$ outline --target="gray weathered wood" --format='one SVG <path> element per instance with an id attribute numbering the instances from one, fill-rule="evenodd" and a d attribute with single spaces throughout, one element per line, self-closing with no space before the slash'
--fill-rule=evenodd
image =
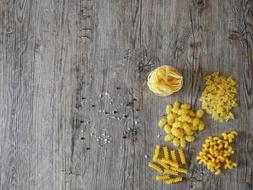
<path id="1" fill-rule="evenodd" d="M 252 190 L 253 128 L 252 124 L 253 108 L 253 2 L 249 0 L 191 0 L 185 1 L 167 0 L 17 0 L 0 0 L 0 190 L 35 190 L 40 189 L 51 190 L 108 190 L 201 189 L 227 189 L 232 190 L 241 189 Z M 204 118 L 207 128 L 186 150 L 189 163 L 189 173 L 185 182 L 171 186 L 155 181 L 155 173 L 147 167 L 156 144 L 163 144 L 164 133 L 157 127 L 157 123 L 164 113 L 165 105 L 176 100 L 192 103 L 196 108 L 200 106 L 199 97 L 204 86 L 203 76 L 214 71 L 233 76 L 238 82 L 238 92 L 239 108 L 235 109 L 236 119 L 226 123 L 215 122 L 208 116 Z M 241 133 L 235 145 L 236 152 L 234 159 L 240 164 L 237 169 L 223 173 L 218 177 L 211 174 L 205 169 L 197 164 L 194 158 L 205 138 L 210 135 L 216 135 L 234 129 Z M 165 64 L 176 66 L 184 74 L 184 87 L 180 92 L 168 97 L 157 97 L 148 90 L 146 83 L 146 77 L 153 68 Z"/>

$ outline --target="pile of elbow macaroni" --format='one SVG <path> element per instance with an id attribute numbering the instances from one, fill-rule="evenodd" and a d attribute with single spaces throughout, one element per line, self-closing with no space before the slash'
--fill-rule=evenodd
<path id="1" fill-rule="evenodd" d="M 166 107 L 166 111 L 167 117 L 160 120 L 158 124 L 160 128 L 163 128 L 166 133 L 166 135 L 164 139 L 167 143 L 167 141 L 172 141 L 175 146 L 178 147 L 180 146 L 184 148 L 187 146 L 187 142 L 193 142 L 195 139 L 194 132 L 196 131 L 200 131 L 204 130 L 205 126 L 202 120 L 200 119 L 204 116 L 204 112 L 201 108 L 195 112 L 191 109 L 191 105 L 189 104 L 180 104 L 180 102 L 176 101 L 173 105 L 169 104 Z"/>
<path id="2" fill-rule="evenodd" d="M 184 153 L 182 149 L 179 149 L 177 152 L 179 159 L 180 157 L 180 163 L 177 158 L 176 151 L 174 150 L 169 150 L 167 146 L 161 147 L 160 145 L 156 145 L 153 157 L 153 162 L 149 162 L 148 166 L 152 168 L 158 172 L 164 174 L 162 175 L 158 175 L 156 176 L 156 180 L 164 180 L 166 184 L 170 184 L 179 182 L 183 181 L 183 177 L 179 175 L 182 174 L 186 174 L 188 170 L 184 168 L 186 164 L 186 159 Z"/>
<path id="3" fill-rule="evenodd" d="M 236 96 L 237 92 L 236 87 L 236 81 L 230 77 L 220 76 L 218 72 L 216 72 L 205 77 L 205 83 L 206 87 L 202 93 L 200 100 L 202 103 L 202 109 L 197 110 L 196 112 L 192 109 L 190 104 L 182 104 L 177 101 L 173 104 L 168 104 L 166 107 L 166 116 L 160 120 L 158 124 L 166 133 L 165 142 L 172 141 L 175 146 L 185 148 L 188 143 L 195 141 L 195 136 L 194 132 L 204 130 L 205 126 L 202 120 L 205 111 L 209 114 L 211 114 L 214 120 L 223 121 L 227 121 L 235 118 L 231 110 L 232 108 L 237 107 Z M 222 137 L 214 136 L 209 136 L 205 141 L 200 152 L 196 158 L 199 164 L 206 166 L 206 168 L 217 175 L 221 174 L 221 169 L 232 169 L 237 167 L 237 163 L 231 160 L 231 157 L 234 153 L 232 143 L 238 134 L 235 130 L 229 133 L 222 133 Z M 160 145 L 156 145 L 153 158 L 153 162 L 149 162 L 149 166 L 158 172 L 164 174 L 156 176 L 156 180 L 164 180 L 166 184 L 170 184 L 183 181 L 183 177 L 178 175 L 180 173 L 187 174 L 185 155 L 181 149 L 169 151 L 168 147 L 161 147 Z M 151 72 L 148 78 L 148 85 L 150 90 L 161 96 L 167 96 L 181 89 L 183 82 L 183 77 L 175 68 L 168 66 L 161 66 Z M 180 159 L 180 164 L 177 159 L 176 151 Z"/>

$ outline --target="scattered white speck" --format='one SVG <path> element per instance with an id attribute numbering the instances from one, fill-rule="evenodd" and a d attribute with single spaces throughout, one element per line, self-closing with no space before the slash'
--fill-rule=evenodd
<path id="1" fill-rule="evenodd" d="M 159 134 L 157 134 L 157 138 L 160 138 L 162 136 Z"/>
<path id="2" fill-rule="evenodd" d="M 105 92 L 105 96 L 109 96 L 109 93 L 107 92 Z"/>
<path id="3" fill-rule="evenodd" d="M 144 158 L 147 159 L 148 157 L 148 155 L 144 155 Z"/>
<path id="4" fill-rule="evenodd" d="M 103 111 L 101 110 L 97 111 L 100 113 Z"/>
<path id="5" fill-rule="evenodd" d="M 120 106 L 123 106 L 123 103 L 120 103 Z"/>

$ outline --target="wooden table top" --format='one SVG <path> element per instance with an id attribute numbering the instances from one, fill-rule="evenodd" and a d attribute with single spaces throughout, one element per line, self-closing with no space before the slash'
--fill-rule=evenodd
<path id="1" fill-rule="evenodd" d="M 186 190 L 214 189 L 221 190 L 251 190 L 253 178 L 253 60 L 253 1 L 247 0 L 119 0 L 48 0 L 20 1 L 0 0 L 0 7 L 0 175 L 0 190 L 145 190 L 181 189 Z M 204 86 L 204 76 L 215 71 L 234 78 L 238 83 L 238 97 L 239 107 L 233 110 L 236 119 L 222 123 L 213 121 L 210 115 L 205 116 L 204 121 L 207 127 L 185 151 L 188 159 L 189 174 L 183 183 L 168 185 L 155 180 L 156 173 L 146 166 L 152 157 L 155 144 L 172 145 L 163 141 L 165 133 L 156 125 L 164 113 L 166 104 L 177 100 L 190 103 L 197 109 L 201 106 L 199 99 Z M 239 136 L 234 144 L 235 154 L 233 158 L 240 166 L 236 169 L 224 172 L 219 176 L 215 176 L 196 163 L 195 158 L 205 138 L 210 135 L 218 135 L 232 130 L 239 130 Z M 180 91 L 168 97 L 156 97 L 147 87 L 146 80 L 149 71 L 161 65 L 169 65 L 174 66 L 181 71 L 184 77 L 184 85 Z"/>

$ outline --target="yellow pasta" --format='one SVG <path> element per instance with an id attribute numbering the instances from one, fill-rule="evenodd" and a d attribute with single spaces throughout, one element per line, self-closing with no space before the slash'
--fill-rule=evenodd
<path id="1" fill-rule="evenodd" d="M 165 130 L 166 134 L 170 134 L 171 132 L 171 127 L 169 125 L 165 125 L 164 128 L 164 132 Z"/>
<path id="2" fill-rule="evenodd" d="M 170 179 L 170 176 L 164 175 L 160 175 L 162 176 L 156 176 L 156 180 L 158 181 L 162 180 L 166 180 Z"/>
<path id="3" fill-rule="evenodd" d="M 157 161 L 158 159 L 161 147 L 160 145 L 156 145 L 154 154 L 153 159 L 153 161 Z"/>
<path id="4" fill-rule="evenodd" d="M 176 171 L 180 173 L 182 173 L 186 174 L 187 173 L 187 169 L 183 168 L 181 168 L 171 167 L 171 170 Z"/>
<path id="5" fill-rule="evenodd" d="M 147 84 L 150 90 L 156 94 L 156 95 L 163 96 L 168 96 L 178 91 L 182 88 L 183 82 L 183 77 L 176 69 L 176 68 L 166 65 L 165 65 L 157 68 L 150 73 L 148 77 Z"/>
<path id="6" fill-rule="evenodd" d="M 165 159 L 169 159 L 169 152 L 168 147 L 163 147 L 163 151 L 164 157 Z"/>
<path id="7" fill-rule="evenodd" d="M 179 149 L 178 152 L 180 159 L 180 164 L 178 163 L 175 150 L 173 150 L 169 151 L 168 147 L 164 146 L 164 147 L 159 146 L 161 145 L 156 145 L 154 153 L 154 156 L 156 161 L 154 162 L 149 162 L 148 165 L 150 167 L 156 171 L 160 173 L 162 173 L 162 175 L 157 175 L 156 178 L 157 181 L 164 180 L 167 184 L 176 183 L 182 181 L 183 179 L 181 176 L 187 173 L 187 169 L 179 166 L 186 164 L 186 162 L 184 154 L 182 149 Z M 227 161 L 227 165 L 225 166 L 229 169 L 235 167 L 235 163 L 231 161 Z M 159 156 L 160 150 L 162 148 L 163 152 L 163 154 Z M 218 169 L 221 167 L 216 167 L 217 169 L 216 173 L 218 173 Z M 174 178 L 170 176 L 178 176 Z M 213 170 L 213 167 L 209 169 Z M 172 160 L 168 159 L 171 157 Z"/>
<path id="8" fill-rule="evenodd" d="M 205 77 L 205 88 L 203 92 L 202 93 L 200 100 L 202 103 L 202 107 L 207 113 L 211 114 L 214 120 L 217 120 L 221 122 L 223 121 L 227 121 L 234 118 L 233 114 L 230 110 L 235 107 L 237 107 L 237 103 L 236 96 L 237 92 L 236 85 L 236 81 L 231 78 L 232 77 L 219 76 L 219 75 L 218 71 L 214 73 Z"/>
<path id="9" fill-rule="evenodd" d="M 166 107 L 166 113 L 169 114 L 173 111 L 172 110 L 173 106 L 170 104 L 169 103 Z"/>
<path id="10" fill-rule="evenodd" d="M 150 162 L 149 161 L 148 166 L 161 173 L 163 172 L 163 169 L 159 166 L 152 162 Z"/>
<path id="11" fill-rule="evenodd" d="M 222 137 L 213 137 L 211 136 L 206 139 L 204 145 L 203 143 L 202 149 L 196 158 L 199 164 L 202 164 L 206 166 L 210 171 L 215 173 L 215 175 L 220 175 L 221 171 L 222 164 L 224 169 L 232 169 L 238 165 L 235 162 L 231 160 L 231 157 L 234 153 L 231 143 L 233 142 L 234 136 L 234 135 L 238 133 L 235 131 L 233 131 L 229 133 L 222 133 Z"/>
<path id="12" fill-rule="evenodd" d="M 186 164 L 186 161 L 184 153 L 182 149 L 179 149 L 178 151 L 180 159 L 182 164 Z"/>
<path id="13" fill-rule="evenodd" d="M 185 136 L 185 140 L 189 142 L 191 142 L 195 141 L 195 137 L 193 136 Z"/>
<path id="14" fill-rule="evenodd" d="M 181 177 L 175 177 L 177 178 L 172 178 L 165 181 L 166 184 L 170 184 L 177 183 L 183 181 L 183 178 Z"/>
<path id="15" fill-rule="evenodd" d="M 179 167 L 178 163 L 175 163 L 174 161 L 163 158 L 161 158 L 161 161 L 174 167 L 178 168 Z"/>
<path id="16" fill-rule="evenodd" d="M 200 109 L 195 112 L 191 109 L 191 105 L 189 104 L 181 104 L 180 102 L 176 101 L 173 105 L 169 103 L 166 107 L 166 111 L 167 115 L 166 119 L 162 118 L 159 122 L 159 126 L 164 129 L 166 135 L 164 139 L 165 142 L 172 141 L 175 146 L 179 148 L 179 146 L 184 148 L 187 146 L 187 142 L 193 142 L 195 139 L 194 135 L 194 131 L 198 131 L 197 130 L 201 131 L 205 129 L 205 125 L 201 119 L 203 116 L 205 112 L 201 109 Z M 233 139 L 234 134 L 229 137 Z"/>
<path id="17" fill-rule="evenodd" d="M 170 151 L 171 155 L 172 161 L 178 164 L 177 157 L 176 156 L 176 152 L 173 150 Z"/>
<path id="18" fill-rule="evenodd" d="M 202 118 L 205 113 L 204 110 L 200 109 L 198 111 L 197 109 L 196 115 L 198 118 Z"/>
<path id="19" fill-rule="evenodd" d="M 160 128 L 162 128 L 166 125 L 167 121 L 167 119 L 166 118 L 162 118 L 159 122 L 159 124 L 158 124 Z"/>
<path id="20" fill-rule="evenodd" d="M 179 172 L 169 169 L 165 169 L 164 172 L 166 174 L 176 175 L 177 177 L 178 173 Z"/>

